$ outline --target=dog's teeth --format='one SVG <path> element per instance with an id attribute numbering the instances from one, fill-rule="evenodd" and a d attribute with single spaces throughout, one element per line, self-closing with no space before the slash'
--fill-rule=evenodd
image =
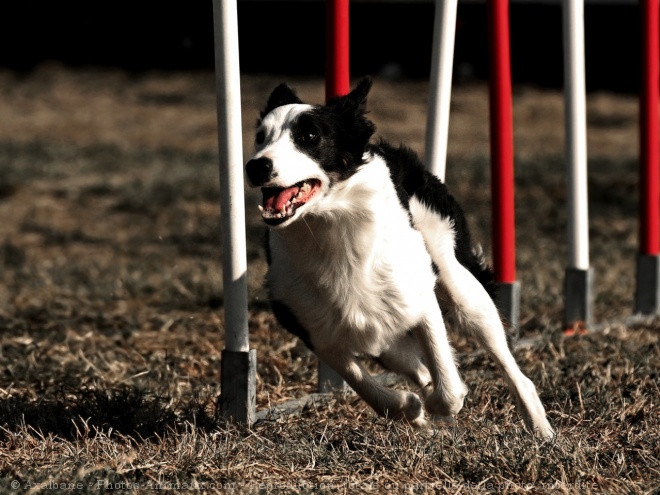
<path id="1" fill-rule="evenodd" d="M 264 211 L 264 209 L 262 205 L 257 205 L 259 209 L 259 211 L 263 213 Z"/>
<path id="2" fill-rule="evenodd" d="M 282 216 L 285 215 L 286 211 L 286 205 L 283 205 L 281 209 L 280 208 L 280 213 Z"/>

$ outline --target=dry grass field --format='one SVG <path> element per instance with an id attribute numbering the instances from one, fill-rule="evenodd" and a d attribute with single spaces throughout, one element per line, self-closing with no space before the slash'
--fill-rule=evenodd
<path id="1" fill-rule="evenodd" d="M 228 424 L 218 417 L 220 358 L 224 336 L 214 83 L 212 73 L 142 73 L 43 66 L 27 75 L 0 71 L 0 493 L 147 493 L 156 491 L 222 493 L 485 493 L 660 493 L 660 318 L 632 319 L 636 246 L 637 158 L 637 102 L 633 96 L 600 93 L 588 95 L 591 256 L 596 278 L 595 316 L 598 328 L 575 338 L 562 336 L 562 285 L 566 254 L 562 96 L 558 92 L 529 87 L 514 88 L 518 262 L 522 292 L 521 335 L 536 338 L 536 344 L 515 350 L 522 368 L 536 384 L 558 436 L 554 442 L 540 442 L 526 435 L 499 374 L 489 359 L 458 340 L 462 372 L 471 391 L 456 422 L 425 433 L 379 418 L 353 394 L 338 394 L 321 399 L 294 416 L 268 416 L 250 427 Z M 247 193 L 247 216 L 251 345 L 258 352 L 257 403 L 259 411 L 315 391 L 316 362 L 301 343 L 281 330 L 270 315 L 261 285 L 265 266 L 260 246 L 263 233 L 254 195 Z M 453 93 L 447 182 L 468 213 L 477 238 L 489 253 L 488 88 L 475 84 L 456 87 Z M 369 106 L 379 135 L 423 151 L 427 83 L 419 81 L 390 82 L 376 79 Z M 305 100 L 322 101 L 322 80 L 250 75 L 242 78 L 245 154 L 249 153 L 257 113 L 274 85 L 287 79 Z"/>

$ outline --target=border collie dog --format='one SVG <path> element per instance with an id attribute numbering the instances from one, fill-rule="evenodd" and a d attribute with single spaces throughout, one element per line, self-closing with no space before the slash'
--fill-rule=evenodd
<path id="1" fill-rule="evenodd" d="M 255 154 L 245 165 L 250 186 L 261 188 L 263 199 L 260 210 L 267 229 L 268 290 L 273 312 L 282 326 L 297 336 L 340 376 L 380 415 L 405 420 L 418 427 L 429 427 L 425 414 L 452 417 L 461 410 L 467 391 L 456 366 L 441 310 L 453 313 L 457 322 L 487 350 L 502 371 L 527 428 L 548 439 L 554 434 L 532 382 L 521 372 L 508 346 L 505 330 L 493 300 L 492 274 L 472 242 L 463 212 L 442 182 L 426 170 L 412 151 L 403 147 L 395 148 L 385 142 L 370 143 L 376 126 L 366 118 L 366 97 L 373 83 L 366 77 L 348 95 L 334 99 L 324 106 L 304 104 L 285 83 L 273 90 L 256 126 Z M 357 358 L 361 356 L 373 356 L 388 370 L 407 376 L 419 389 L 423 400 L 415 393 L 390 389 L 372 377 Z"/>

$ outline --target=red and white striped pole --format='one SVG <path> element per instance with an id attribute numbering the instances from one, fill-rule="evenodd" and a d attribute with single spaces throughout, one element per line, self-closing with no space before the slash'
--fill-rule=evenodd
<path id="1" fill-rule="evenodd" d="M 514 329 L 518 328 L 520 307 L 520 287 L 516 279 L 515 240 L 513 126 L 513 117 L 510 60 L 509 23 L 509 0 L 487 0 L 489 27 L 489 51 L 490 71 L 489 75 L 490 125 L 492 212 L 493 267 L 498 288 L 498 308 L 503 316 Z"/>
<path id="2" fill-rule="evenodd" d="M 326 101 L 338 96 L 343 96 L 350 92 L 349 36 L 349 0 L 326 0 L 326 64 L 325 85 Z M 323 362 L 319 362 L 318 371 L 318 392 L 327 392 L 345 387 L 345 384 L 341 376 Z"/>
<path id="3" fill-rule="evenodd" d="M 660 63 L 660 17 L 658 0 L 641 0 L 642 40 L 642 87 L 640 95 L 640 162 L 639 181 L 640 185 L 639 196 L 639 249 L 637 261 L 637 281 L 635 303 L 637 313 L 652 314 L 660 312 L 660 177 L 659 119 Z"/>

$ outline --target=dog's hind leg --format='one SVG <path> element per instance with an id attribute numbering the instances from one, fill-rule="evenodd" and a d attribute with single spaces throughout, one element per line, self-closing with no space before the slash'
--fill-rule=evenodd
<path id="1" fill-rule="evenodd" d="M 430 253 L 439 270 L 439 281 L 444 286 L 440 289 L 450 297 L 459 322 L 483 346 L 503 372 L 511 393 L 514 398 L 520 413 L 528 428 L 545 438 L 551 438 L 554 433 L 546 417 L 545 411 L 532 382 L 520 370 L 508 346 L 506 335 L 500 316 L 491 298 L 483 286 L 468 269 L 459 262 L 455 253 L 455 231 L 451 221 L 427 209 L 426 214 L 417 212 L 416 223 L 423 224 L 422 231 Z"/>
<path id="2" fill-rule="evenodd" d="M 456 262 L 452 268 L 442 267 L 442 283 L 454 302 L 458 322 L 488 352 L 502 371 L 518 409 L 527 427 L 545 438 L 551 438 L 554 433 L 546 417 L 545 411 L 532 382 L 520 370 L 508 346 L 506 334 L 496 307 L 480 283 L 471 275 L 469 271 Z"/>
<path id="3" fill-rule="evenodd" d="M 342 376 L 351 388 L 381 416 L 399 420 L 404 419 L 414 426 L 421 428 L 428 428 L 428 423 L 424 417 L 424 412 L 420 398 L 415 393 L 390 389 L 379 383 L 358 361 L 354 356 L 347 354 L 338 354 L 332 351 L 326 352 L 317 348 L 315 351 L 320 358 Z"/>

